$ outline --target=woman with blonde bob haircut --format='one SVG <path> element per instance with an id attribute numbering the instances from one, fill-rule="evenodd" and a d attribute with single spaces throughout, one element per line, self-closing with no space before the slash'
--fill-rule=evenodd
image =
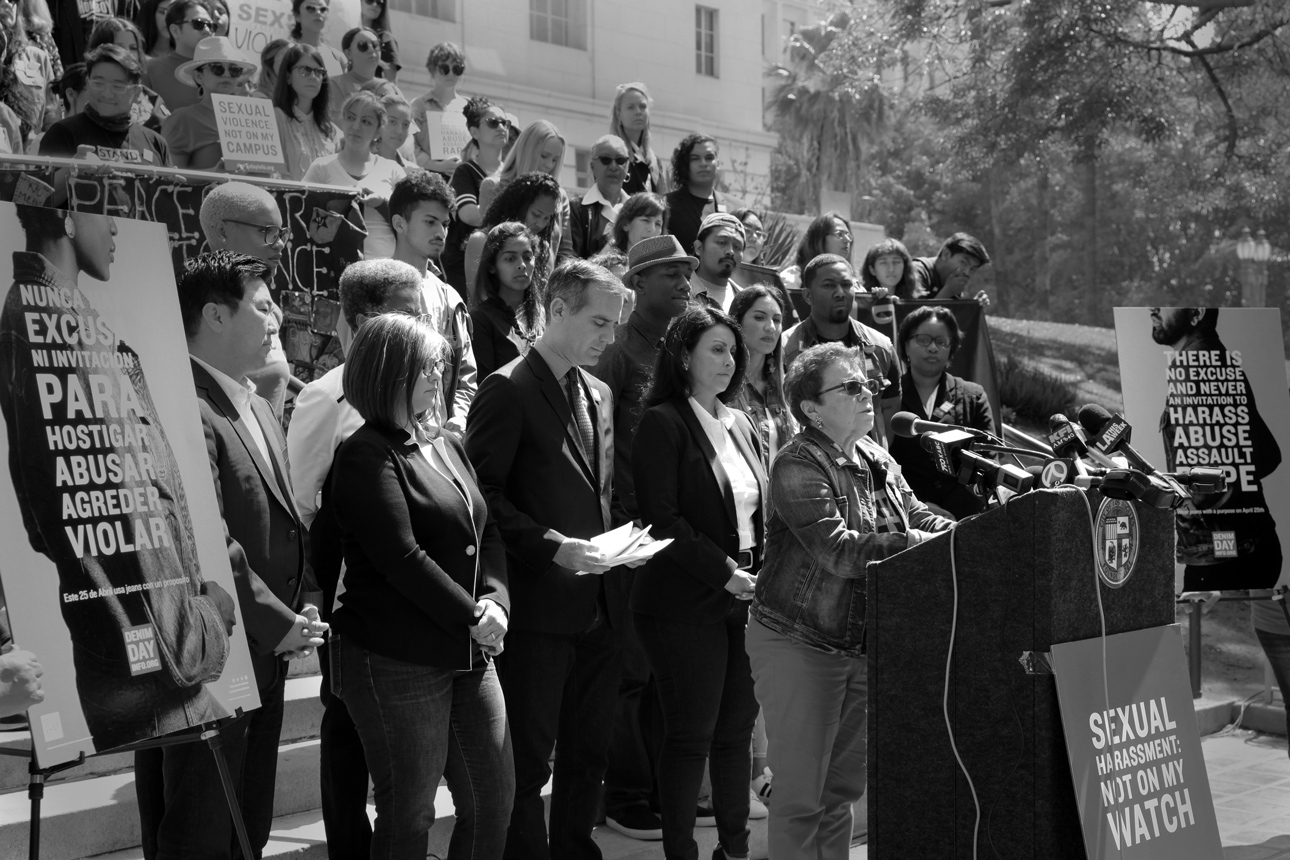
<path id="1" fill-rule="evenodd" d="M 392 313 L 376 316 L 361 325 L 347 355 L 343 377 L 344 395 L 366 422 L 340 446 L 332 467 L 331 490 L 345 565 L 345 590 L 332 617 L 332 685 L 353 718 L 373 780 L 377 815 L 369 853 L 372 858 L 424 858 L 434 817 L 434 793 L 442 776 L 452 793 L 457 816 L 448 856 L 500 860 L 513 801 L 514 768 L 503 697 L 492 658 L 502 651 L 510 612 L 503 541 L 460 441 L 434 425 L 432 417 L 448 352 L 444 340 L 427 324 L 408 315 Z M 392 267 L 391 278 L 419 275 L 408 265 L 384 260 L 372 262 Z"/>
<path id="2" fill-rule="evenodd" d="M 663 185 L 660 161 L 650 145 L 650 108 L 653 102 L 644 83 L 633 82 L 619 85 L 612 107 L 609 128 L 610 132 L 628 143 L 631 159 L 623 189 L 629 195 L 644 191 L 661 193 L 666 190 Z"/>
<path id="3" fill-rule="evenodd" d="M 545 120 L 538 120 L 523 130 L 496 173 L 483 179 L 480 186 L 479 205 L 485 213 L 497 195 L 519 176 L 534 172 L 547 173 L 558 183 L 567 145 L 566 140 L 555 125 Z M 569 225 L 570 204 L 567 195 L 561 186 L 556 217 L 549 242 L 559 259 L 572 253 Z M 565 249 L 561 247 L 562 240 L 568 245 Z"/>

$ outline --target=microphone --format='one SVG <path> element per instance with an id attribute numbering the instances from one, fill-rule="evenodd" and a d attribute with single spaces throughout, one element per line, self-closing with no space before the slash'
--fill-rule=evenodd
<path id="1" fill-rule="evenodd" d="M 896 436 L 913 437 L 933 433 L 942 433 L 952 431 L 960 431 L 976 437 L 988 438 L 990 434 L 974 428 L 929 421 L 920 419 L 913 413 L 906 411 L 900 411 L 893 415 L 891 421 L 892 429 Z"/>
<path id="2" fill-rule="evenodd" d="M 1195 467 L 1183 467 L 1176 472 L 1159 473 L 1162 477 L 1173 480 L 1183 487 L 1197 493 L 1210 494 L 1226 492 L 1227 486 L 1226 474 L 1223 469 Z"/>
<path id="3" fill-rule="evenodd" d="M 1157 470 L 1130 445 L 1131 426 L 1120 414 L 1113 415 L 1098 404 L 1087 404 L 1080 408 L 1078 417 L 1081 425 L 1092 438 L 1092 447 L 1105 454 L 1119 453 L 1126 458 L 1133 467 L 1149 475 Z"/>
<path id="4" fill-rule="evenodd" d="M 1073 460 L 1076 464 L 1076 471 L 1082 475 L 1087 470 L 1081 459 L 1091 459 L 1101 467 L 1107 469 L 1116 469 L 1121 467 L 1101 452 L 1090 448 L 1087 444 L 1082 430 L 1071 422 L 1065 415 L 1059 413 L 1051 416 L 1049 420 L 1050 433 L 1049 442 L 1058 458 Z"/>

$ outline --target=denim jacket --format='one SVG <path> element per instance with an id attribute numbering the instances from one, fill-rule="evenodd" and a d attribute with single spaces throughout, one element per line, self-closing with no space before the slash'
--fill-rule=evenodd
<path id="1" fill-rule="evenodd" d="M 907 530 L 944 531 L 953 523 L 931 513 L 913 494 L 894 460 L 876 443 L 865 437 L 859 442 L 864 457 L 857 463 L 849 458 L 821 431 L 807 426 L 782 449 L 775 462 L 771 482 L 772 504 L 764 562 L 758 577 L 751 613 L 760 623 L 798 643 L 828 652 L 854 657 L 861 656 L 866 612 L 866 564 L 892 556 L 910 546 Z M 873 479 L 884 480 L 886 492 L 903 523 L 902 532 L 876 533 Z"/>

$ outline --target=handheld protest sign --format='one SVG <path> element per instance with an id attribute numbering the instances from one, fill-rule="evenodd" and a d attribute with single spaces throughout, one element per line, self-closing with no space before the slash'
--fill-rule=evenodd
<path id="1" fill-rule="evenodd" d="M 171 733 L 260 706 L 199 414 L 164 225 L 0 202 L 0 280 L 6 291 L 0 317 L 0 539 L 6 549 L 0 571 L 15 644 L 36 654 L 44 668 L 44 702 L 29 711 L 36 762 L 44 767 Z"/>
<path id="2" fill-rule="evenodd" d="M 251 97 L 212 94 L 212 100 L 223 158 L 227 172 L 234 173 L 285 174 L 285 155 L 273 104 L 269 100 Z"/>

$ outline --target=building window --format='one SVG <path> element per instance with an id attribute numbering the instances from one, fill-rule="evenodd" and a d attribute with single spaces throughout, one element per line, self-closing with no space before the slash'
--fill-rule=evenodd
<path id="1" fill-rule="evenodd" d="M 587 0 L 530 0 L 530 36 L 532 40 L 583 50 L 587 48 Z"/>
<path id="2" fill-rule="evenodd" d="M 589 188 L 595 184 L 594 177 L 591 170 L 591 149 L 575 148 L 575 167 L 577 188 Z"/>
<path id="3" fill-rule="evenodd" d="M 696 74 L 717 78 L 716 48 L 718 10 L 696 5 Z"/>
<path id="4" fill-rule="evenodd" d="M 388 0 L 390 9 L 407 13 L 413 15 L 451 22 L 456 22 L 456 0 Z"/>

